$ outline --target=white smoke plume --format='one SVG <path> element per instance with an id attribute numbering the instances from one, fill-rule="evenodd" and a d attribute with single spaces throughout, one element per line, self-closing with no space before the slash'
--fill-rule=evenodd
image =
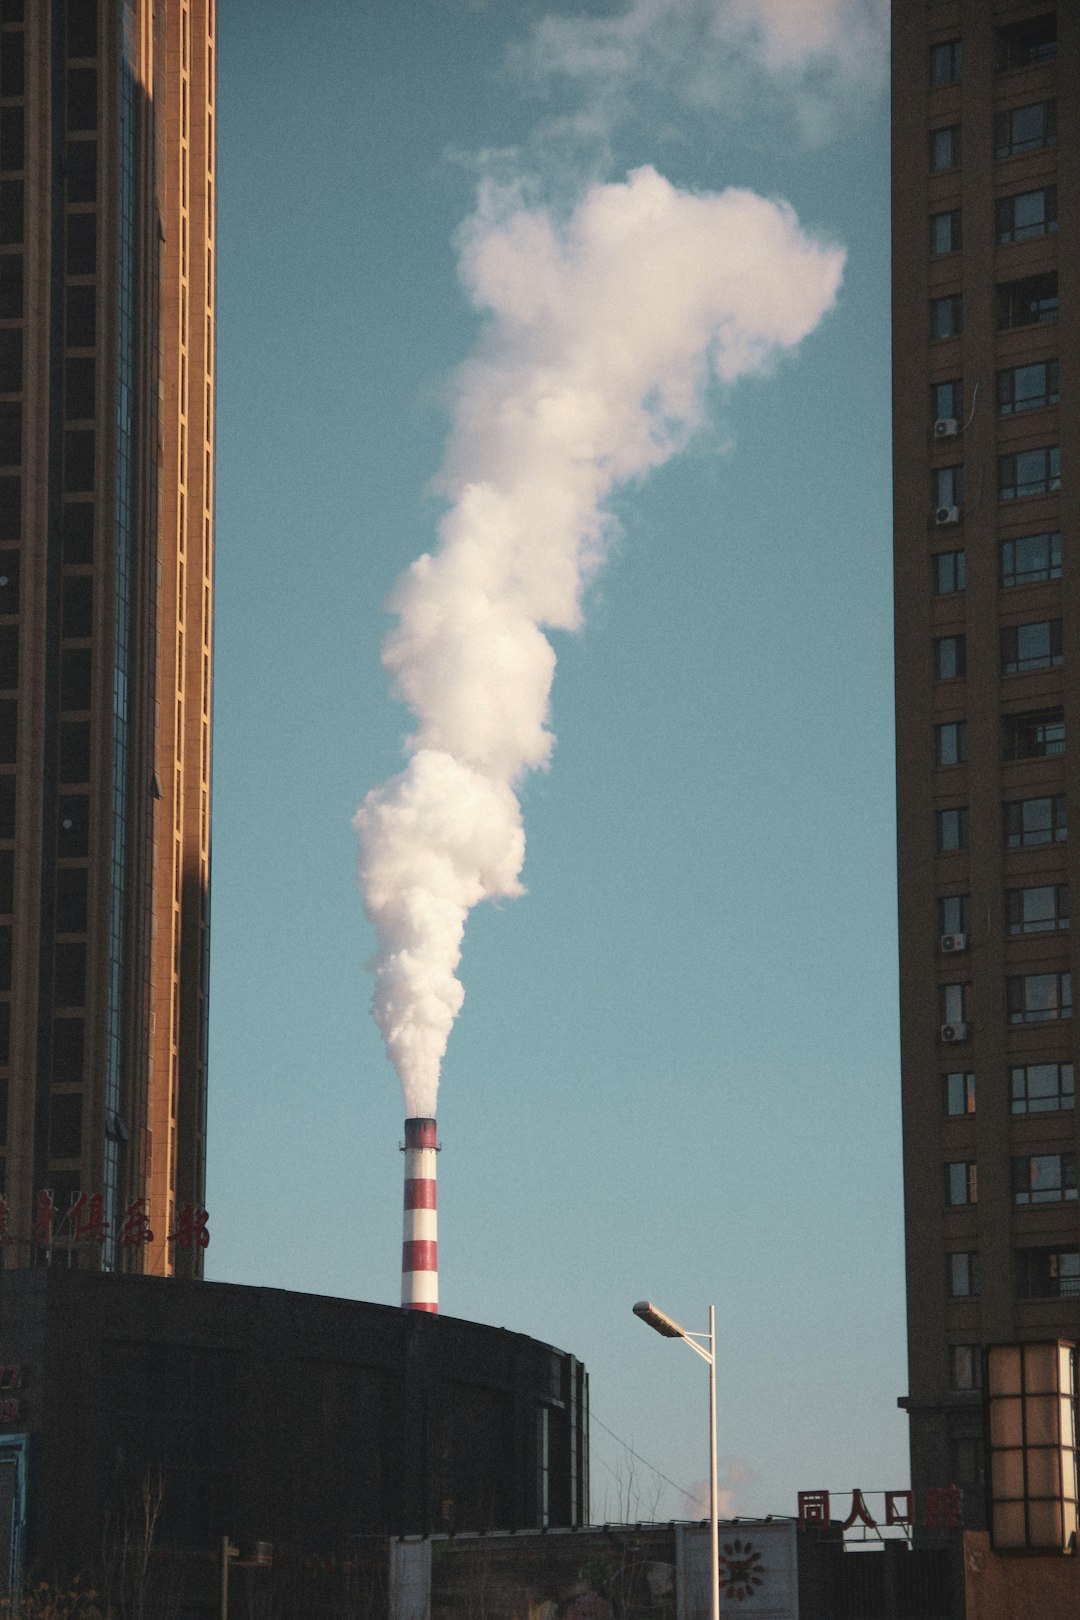
<path id="1" fill-rule="evenodd" d="M 739 189 L 701 195 L 678 190 L 649 166 L 617 184 L 593 184 L 563 222 L 490 184 L 462 235 L 460 269 L 465 288 L 488 324 L 457 377 L 452 426 L 438 488 L 449 501 L 434 550 L 415 561 L 398 582 L 389 604 L 400 620 L 384 646 L 383 662 L 417 720 L 405 772 L 368 794 L 355 816 L 364 907 L 378 935 L 373 1012 L 404 1088 L 407 1114 L 433 1115 L 441 1060 L 464 993 L 456 976 L 467 912 L 482 900 L 520 895 L 525 842 L 515 785 L 550 758 L 549 701 L 556 655 L 543 631 L 579 628 L 584 587 L 602 560 L 612 521 L 603 504 L 613 491 L 666 462 L 703 421 L 710 384 L 763 373 L 814 328 L 836 299 L 844 252 L 807 236 L 789 206 Z"/>

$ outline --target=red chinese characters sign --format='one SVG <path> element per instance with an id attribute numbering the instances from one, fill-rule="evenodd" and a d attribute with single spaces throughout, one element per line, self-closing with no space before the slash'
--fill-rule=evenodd
<path id="1" fill-rule="evenodd" d="M 884 1519 L 878 1520 L 871 1511 L 862 1490 L 854 1489 L 850 1497 L 850 1510 L 844 1518 L 832 1511 L 832 1498 L 837 1494 L 824 1490 L 799 1491 L 798 1496 L 798 1530 L 837 1526 L 842 1532 L 859 1526 L 875 1531 L 882 1525 L 909 1529 L 915 1524 L 914 1507 L 915 1494 L 910 1490 L 867 1493 L 884 1497 Z M 953 1484 L 943 1486 L 929 1487 L 922 1492 L 920 1525 L 927 1529 L 963 1528 L 963 1489 Z"/>
<path id="2" fill-rule="evenodd" d="M 42 1189 L 35 1197 L 30 1224 L 30 1236 L 33 1242 L 46 1248 L 58 1242 L 78 1246 L 89 1244 L 104 1245 L 110 1226 L 106 1208 L 106 1196 L 101 1192 L 76 1192 L 67 1211 L 61 1214 L 50 1189 Z M 208 1248 L 210 1239 L 207 1209 L 189 1202 L 176 1209 L 174 1226 L 164 1239 L 179 1251 Z M 141 1197 L 128 1203 L 118 1224 L 121 1247 L 144 1246 L 155 1241 L 148 1200 Z M 13 1230 L 10 1207 L 6 1198 L 0 1197 L 0 1247 L 19 1241 L 19 1234 Z"/>

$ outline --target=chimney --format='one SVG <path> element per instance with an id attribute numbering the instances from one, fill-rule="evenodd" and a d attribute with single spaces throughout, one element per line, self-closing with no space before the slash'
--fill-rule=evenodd
<path id="1" fill-rule="evenodd" d="M 404 1208 L 401 1305 L 405 1308 L 438 1313 L 437 1216 L 436 1203 L 436 1122 L 434 1118 L 414 1117 L 405 1120 Z"/>

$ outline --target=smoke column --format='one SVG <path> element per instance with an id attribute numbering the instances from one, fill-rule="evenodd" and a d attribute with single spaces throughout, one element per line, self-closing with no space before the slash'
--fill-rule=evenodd
<path id="1" fill-rule="evenodd" d="M 590 186 L 566 220 L 524 206 L 515 192 L 488 185 L 461 236 L 460 275 L 487 327 L 457 378 L 451 430 L 437 488 L 449 501 L 433 551 L 418 558 L 398 581 L 388 605 L 399 618 L 382 651 L 397 694 L 417 717 L 404 772 L 367 794 L 355 817 L 364 908 L 377 933 L 373 1013 L 403 1085 L 407 1116 L 433 1119 L 441 1059 L 464 994 L 456 975 L 467 913 L 484 899 L 520 896 L 525 840 L 515 788 L 528 772 L 547 766 L 554 740 L 547 721 L 556 654 L 543 631 L 579 628 L 584 589 L 603 557 L 613 523 L 603 506 L 610 493 L 665 463 L 703 422 L 710 385 L 763 373 L 813 329 L 835 300 L 843 268 L 843 251 L 808 237 L 789 206 L 740 189 L 699 195 L 677 189 L 650 166 L 617 183 Z"/>

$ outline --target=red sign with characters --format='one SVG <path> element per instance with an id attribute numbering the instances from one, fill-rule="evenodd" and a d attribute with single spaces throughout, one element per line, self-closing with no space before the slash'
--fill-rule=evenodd
<path id="1" fill-rule="evenodd" d="M 880 1523 L 871 1513 L 862 1490 L 856 1489 L 851 1492 L 851 1506 L 846 1518 L 833 1518 L 831 1506 L 832 1493 L 824 1490 L 800 1491 L 798 1495 L 798 1527 L 800 1531 L 810 1528 L 823 1528 L 835 1524 L 843 1531 L 860 1525 L 867 1529 L 877 1529 Z M 963 1528 L 963 1489 L 953 1484 L 926 1488 L 923 1497 L 921 1526 L 928 1529 Z M 914 1523 L 914 1493 L 910 1490 L 878 1492 L 884 1497 L 885 1510 L 884 1525 L 910 1529 Z"/>
<path id="2" fill-rule="evenodd" d="M 42 1189 L 36 1195 L 30 1227 L 31 1239 L 42 1247 L 50 1247 L 55 1242 L 68 1241 L 76 1245 L 89 1243 L 104 1244 L 109 1227 L 105 1196 L 102 1192 L 76 1192 L 67 1213 L 61 1216 L 50 1189 Z M 176 1211 L 174 1230 L 167 1235 L 166 1241 L 176 1244 L 178 1250 L 206 1249 L 209 1245 L 208 1210 L 188 1202 Z M 121 1246 L 139 1246 L 154 1242 L 147 1198 L 132 1200 L 126 1207 L 120 1229 Z M 0 1247 L 19 1240 L 10 1226 L 10 1207 L 6 1198 L 0 1196 Z"/>

